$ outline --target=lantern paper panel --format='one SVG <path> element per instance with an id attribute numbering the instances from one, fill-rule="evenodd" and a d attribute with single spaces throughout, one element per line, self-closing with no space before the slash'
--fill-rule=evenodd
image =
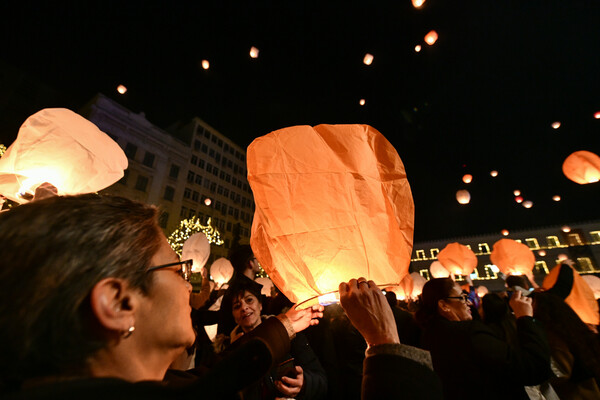
<path id="1" fill-rule="evenodd" d="M 255 279 L 256 282 L 262 285 L 261 294 L 267 296 L 267 297 L 271 297 L 271 291 L 274 286 L 272 280 L 267 277 L 260 277 Z"/>
<path id="2" fill-rule="evenodd" d="M 111 185 L 121 179 L 128 164 L 127 158 L 118 144 L 89 121 L 67 108 L 43 109 L 29 117 L 20 128 L 17 138 L 0 159 L 0 193 L 15 202 L 22 203 L 27 201 L 17 193 L 24 192 L 32 194 L 40 184 L 47 182 L 56 187 L 59 195 L 71 195 L 97 192 Z"/>
<path id="3" fill-rule="evenodd" d="M 600 298 L 600 278 L 596 276 L 592 275 L 583 275 L 581 276 L 588 285 L 592 291 L 596 300 Z"/>
<path id="4" fill-rule="evenodd" d="M 433 278 L 446 278 L 450 276 L 450 272 L 438 261 L 434 261 L 430 266 L 430 273 Z"/>
<path id="5" fill-rule="evenodd" d="M 477 266 L 477 258 L 473 251 L 464 245 L 455 242 L 447 245 L 438 253 L 438 259 L 443 266 L 452 274 L 457 275 L 470 275 Z"/>
<path id="6" fill-rule="evenodd" d="M 411 272 L 410 275 L 413 281 L 413 289 L 411 293 L 411 297 L 414 299 L 421 295 L 424 286 L 427 281 L 420 273 L 416 272 Z"/>
<path id="7" fill-rule="evenodd" d="M 542 286 L 546 291 L 551 288 L 556 284 L 559 274 L 561 266 L 572 269 L 573 275 L 573 285 L 570 294 L 566 297 L 565 301 L 577 314 L 584 323 L 595 325 L 600 324 L 599 307 L 594 296 L 594 292 L 586 282 L 573 267 L 565 263 L 554 267 L 544 279 Z"/>
<path id="8" fill-rule="evenodd" d="M 414 206 L 404 167 L 395 149 L 378 131 L 368 125 L 320 125 L 315 127 L 297 126 L 278 130 L 255 140 L 247 149 L 248 179 L 254 195 L 256 209 L 252 227 L 251 244 L 255 255 L 275 285 L 293 302 L 302 302 L 338 289 L 339 283 L 363 276 L 381 285 L 397 285 L 407 273 L 412 249 Z"/>
<path id="9" fill-rule="evenodd" d="M 535 255 L 528 246 L 511 239 L 501 239 L 493 245 L 493 249 L 490 255 L 490 258 L 493 264 L 497 266 L 501 272 L 507 275 L 528 275 L 532 271 L 535 264 Z"/>
<path id="10" fill-rule="evenodd" d="M 229 281 L 233 275 L 234 270 L 232 264 L 227 258 L 221 257 L 214 261 L 210 268 L 210 274 L 217 285 L 221 286 Z"/>
<path id="11" fill-rule="evenodd" d="M 185 241 L 183 245 L 181 259 L 184 260 L 192 259 L 193 263 L 192 272 L 200 272 L 208 260 L 210 253 L 210 244 L 206 236 L 203 232 L 199 232 L 192 235 Z"/>
<path id="12" fill-rule="evenodd" d="M 569 179 L 579 184 L 585 184 L 597 182 L 600 180 L 600 157 L 592 152 L 586 151 L 577 151 L 568 156 L 563 163 L 562 168 L 564 175 Z"/>

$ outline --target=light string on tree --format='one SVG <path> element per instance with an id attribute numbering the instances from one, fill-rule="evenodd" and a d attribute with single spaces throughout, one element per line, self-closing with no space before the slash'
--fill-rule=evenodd
<path id="1" fill-rule="evenodd" d="M 206 225 L 201 224 L 200 220 L 194 216 L 191 218 L 182 220 L 178 229 L 172 232 L 168 239 L 169 243 L 175 252 L 180 256 L 185 242 L 192 235 L 196 233 L 201 232 L 205 234 L 210 244 L 214 244 L 218 246 L 223 245 L 224 242 L 221 238 L 218 229 L 211 225 L 211 219 L 209 217 Z"/>

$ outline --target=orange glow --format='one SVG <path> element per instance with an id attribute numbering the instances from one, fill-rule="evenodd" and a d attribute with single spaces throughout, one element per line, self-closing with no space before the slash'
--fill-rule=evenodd
<path id="1" fill-rule="evenodd" d="M 560 128 L 561 124 L 559 121 L 555 121 L 557 122 L 553 122 L 551 125 L 553 129 L 557 129 Z"/>
<path id="2" fill-rule="evenodd" d="M 540 250 L 538 253 L 538 255 L 542 257 L 546 256 L 546 254 L 547 254 L 545 250 Z"/>
<path id="3" fill-rule="evenodd" d="M 585 184 L 598 182 L 600 179 L 600 158 L 594 153 L 587 151 L 577 151 L 568 156 L 563 163 L 562 168 L 564 175 L 569 179 L 579 184 Z"/>
<path id="4" fill-rule="evenodd" d="M 212 202 L 210 198 L 206 198 L 204 201 L 204 203 L 206 206 L 210 206 Z"/>
<path id="5" fill-rule="evenodd" d="M 561 230 L 566 233 L 570 232 L 571 230 L 572 229 L 568 226 L 566 225 L 562 227 Z"/>
<path id="6" fill-rule="evenodd" d="M 483 286 L 478 286 L 476 289 L 477 295 L 481 298 L 483 298 L 487 293 L 488 295 L 489 291 L 487 287 Z"/>
<path id="7" fill-rule="evenodd" d="M 438 261 L 434 261 L 430 266 L 429 271 L 430 269 L 430 273 L 433 278 L 446 278 L 450 276 L 450 272 Z"/>
<path id="8" fill-rule="evenodd" d="M 438 35 L 436 31 L 435 30 L 431 30 L 425 37 L 425 42 L 429 45 L 433 45 L 437 40 L 438 39 Z"/>
<path id="9" fill-rule="evenodd" d="M 372 54 L 366 53 L 363 59 L 363 63 L 366 65 L 371 65 L 373 61 L 374 58 Z"/>
<path id="10" fill-rule="evenodd" d="M 123 94 L 125 94 L 127 92 L 127 88 L 123 85 L 119 85 L 117 88 L 118 93 Z"/>
<path id="11" fill-rule="evenodd" d="M 528 200 L 523 202 L 523 207 L 528 208 L 528 209 L 532 207 L 533 206 L 533 202 Z"/>
<path id="12" fill-rule="evenodd" d="M 568 256 L 566 254 L 562 253 L 557 256 L 557 260 L 560 261 L 567 260 L 568 258 Z"/>
<path id="13" fill-rule="evenodd" d="M 221 257 L 214 261 L 210 267 L 210 275 L 214 281 L 219 287 L 230 280 L 233 275 L 234 270 L 232 264 L 227 258 Z"/>
<path id="14" fill-rule="evenodd" d="M 426 0 L 412 0 L 412 5 L 417 9 L 422 7 Z"/>
<path id="15" fill-rule="evenodd" d="M 210 68 L 210 64 L 208 60 L 202 60 L 201 64 L 203 69 L 208 70 Z"/>
<path id="16" fill-rule="evenodd" d="M 515 201 L 518 203 L 522 203 L 524 200 L 522 196 L 517 196 L 516 198 L 515 196 Z"/>
<path id="17" fill-rule="evenodd" d="M 456 198 L 458 202 L 459 203 L 464 205 L 469 203 L 471 198 L 470 193 L 466 190 L 460 190 L 456 192 Z"/>
<path id="18" fill-rule="evenodd" d="M 594 116 L 595 119 L 600 119 L 600 111 L 599 111 L 595 113 Z"/>
<path id="19" fill-rule="evenodd" d="M 464 175 L 462 179 L 464 183 L 468 184 L 471 183 L 473 178 L 472 175 L 468 174 L 467 174 L 465 175 Z"/>
<path id="20" fill-rule="evenodd" d="M 520 196 L 521 193 L 520 190 L 514 190 L 513 192 L 514 196 Z"/>
<path id="21" fill-rule="evenodd" d="M 422 48 L 421 45 L 416 45 L 414 49 L 416 53 L 417 52 L 420 52 Z"/>
<path id="22" fill-rule="evenodd" d="M 360 99 L 359 104 L 362 106 L 364 106 L 366 102 L 365 99 Z"/>
<path id="23" fill-rule="evenodd" d="M 259 54 L 259 49 L 255 48 L 257 47 L 252 46 L 250 50 L 250 57 L 254 59 L 258 58 Z"/>
<path id="24" fill-rule="evenodd" d="M 509 231 L 507 229 L 503 229 L 501 232 L 501 233 L 503 236 L 507 236 L 509 235 Z"/>
<path id="25" fill-rule="evenodd" d="M 556 202 L 561 201 L 561 197 L 558 195 L 556 195 L 552 197 L 552 200 Z"/>
<path id="26" fill-rule="evenodd" d="M 466 246 L 455 242 L 447 245 L 438 254 L 438 259 L 443 266 L 452 274 L 459 275 L 470 275 L 477 266 L 477 258 L 473 252 Z"/>
<path id="27" fill-rule="evenodd" d="M 498 267 L 501 272 L 507 275 L 527 275 L 532 271 L 535 263 L 535 256 L 528 246 L 511 239 L 501 239 L 493 245 L 493 249 L 490 255 L 491 262 Z"/>
<path id="28" fill-rule="evenodd" d="M 490 175 L 493 177 L 497 177 L 498 175 L 498 171 L 494 170 L 490 172 Z"/>

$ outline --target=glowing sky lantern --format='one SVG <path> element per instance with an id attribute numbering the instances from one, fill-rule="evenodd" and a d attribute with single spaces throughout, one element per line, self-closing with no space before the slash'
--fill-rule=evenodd
<path id="1" fill-rule="evenodd" d="M 434 261 L 430 266 L 429 271 L 430 269 L 430 273 L 433 278 L 446 278 L 450 276 L 450 272 L 438 261 Z"/>
<path id="2" fill-rule="evenodd" d="M 259 54 L 259 49 L 253 46 L 252 46 L 250 50 L 250 57 L 254 59 L 258 58 Z"/>
<path id="3" fill-rule="evenodd" d="M 600 119 L 600 111 L 598 111 L 594 114 L 594 118 L 596 119 Z"/>
<path id="4" fill-rule="evenodd" d="M 552 197 L 552 200 L 556 202 L 560 201 L 561 199 L 562 198 L 558 195 L 556 195 Z"/>
<path id="5" fill-rule="evenodd" d="M 566 225 L 562 227 L 561 230 L 566 233 L 570 232 L 571 230 L 572 229 L 568 226 Z"/>
<path id="6" fill-rule="evenodd" d="M 477 265 L 477 258 L 473 251 L 467 247 L 456 242 L 446 245 L 438 254 L 438 259 L 443 266 L 451 273 L 457 275 L 469 275 L 473 272 Z"/>
<path id="7" fill-rule="evenodd" d="M 507 229 L 503 229 L 501 232 L 501 233 L 503 236 L 507 236 L 509 235 L 509 231 Z"/>
<path id="8" fill-rule="evenodd" d="M 227 258 L 221 257 L 214 261 L 210 267 L 210 274 L 212 278 L 219 287 L 226 283 L 230 280 L 233 275 L 234 270 L 232 264 Z"/>
<path id="9" fill-rule="evenodd" d="M 207 197 L 204 201 L 204 203 L 206 206 L 210 206 L 212 204 L 212 200 L 211 199 Z"/>
<path id="10" fill-rule="evenodd" d="M 432 45 L 437 41 L 438 37 L 437 31 L 433 30 L 428 33 L 427 34 L 424 39 L 425 41 L 428 45 Z"/>
<path id="11" fill-rule="evenodd" d="M 208 60 L 202 60 L 201 65 L 204 70 L 208 70 L 210 68 L 210 64 Z"/>
<path id="12" fill-rule="evenodd" d="M 416 53 L 417 52 L 420 52 L 422 48 L 421 45 L 416 45 L 414 49 Z"/>
<path id="13" fill-rule="evenodd" d="M 426 0 L 412 0 L 412 5 L 417 9 L 422 7 Z"/>
<path id="14" fill-rule="evenodd" d="M 413 281 L 413 289 L 411 293 L 411 298 L 416 299 L 422 292 L 424 286 L 427 281 L 420 273 L 416 272 L 411 272 L 410 275 Z"/>
<path id="15" fill-rule="evenodd" d="M 560 261 L 567 260 L 568 258 L 568 256 L 566 254 L 562 253 L 557 256 L 557 260 Z"/>
<path id="16" fill-rule="evenodd" d="M 271 291 L 274 286 L 272 280 L 267 277 L 260 277 L 255 279 L 256 282 L 262 285 L 261 294 L 262 294 L 268 297 L 271 297 Z"/>
<path id="17" fill-rule="evenodd" d="M 493 177 L 497 177 L 498 175 L 498 171 L 494 170 L 490 172 L 490 175 Z"/>
<path id="18" fill-rule="evenodd" d="M 514 196 L 519 196 L 521 194 L 520 190 L 514 190 L 513 192 Z"/>
<path id="19" fill-rule="evenodd" d="M 251 234 L 251 245 L 255 255 L 276 286 L 293 302 L 302 302 L 337 290 L 340 282 L 362 276 L 384 286 L 396 286 L 407 273 L 411 255 L 414 217 L 414 206 L 404 167 L 395 149 L 378 131 L 367 125 L 320 125 L 315 127 L 295 126 L 279 130 L 254 140 L 247 150 L 248 177 L 256 205 Z"/>
<path id="20" fill-rule="evenodd" d="M 366 102 L 365 99 L 360 99 L 359 104 L 362 106 L 364 106 Z"/>
<path id="21" fill-rule="evenodd" d="M 561 124 L 559 121 L 558 121 L 551 123 L 552 128 L 556 130 L 556 129 L 560 128 Z"/>
<path id="22" fill-rule="evenodd" d="M 468 184 L 471 183 L 473 178 L 472 175 L 468 174 L 465 174 L 462 179 L 464 183 Z"/>
<path id="23" fill-rule="evenodd" d="M 210 254 L 210 244 L 205 234 L 201 232 L 192 235 L 185 241 L 183 245 L 181 259 L 184 260 L 192 259 L 194 261 L 192 269 L 192 272 L 199 272 L 206 263 Z"/>
<path id="24" fill-rule="evenodd" d="M 477 295 L 481 298 L 482 298 L 487 294 L 490 292 L 486 286 L 478 286 L 476 289 Z"/>
<path id="25" fill-rule="evenodd" d="M 527 208 L 528 209 L 532 207 L 533 206 L 533 202 L 529 200 L 522 202 L 523 207 Z"/>
<path id="26" fill-rule="evenodd" d="M 563 163 L 562 168 L 564 175 L 569 179 L 579 184 L 585 184 L 598 182 L 600 179 L 600 157 L 592 152 L 586 151 L 577 151 L 568 156 Z"/>
<path id="27" fill-rule="evenodd" d="M 518 203 L 522 203 L 524 200 L 525 199 L 521 196 L 517 196 L 516 195 L 515 200 Z"/>
<path id="28" fill-rule="evenodd" d="M 122 85 L 118 85 L 117 90 L 117 92 L 121 94 L 125 94 L 127 92 L 127 88 L 123 85 L 121 84 Z"/>
<path id="29" fill-rule="evenodd" d="M 540 250 L 539 252 L 538 250 L 538 255 L 542 257 L 546 256 L 546 254 L 547 254 L 545 250 Z"/>
<path id="30" fill-rule="evenodd" d="M 493 249 L 490 255 L 490 258 L 493 264 L 497 266 L 501 272 L 507 275 L 527 275 L 532 271 L 535 264 L 535 256 L 528 246 L 511 239 L 501 239 L 493 245 Z"/>
<path id="31" fill-rule="evenodd" d="M 458 202 L 459 203 L 464 205 L 469 203 L 471 198 L 470 193 L 466 190 L 460 190 L 456 192 L 456 198 Z"/>
<path id="32" fill-rule="evenodd" d="M 374 58 L 372 54 L 366 53 L 363 59 L 363 63 L 366 65 L 371 65 L 373 61 Z"/>
<path id="33" fill-rule="evenodd" d="M 127 158 L 119 145 L 92 123 L 79 115 L 67 109 L 58 108 L 42 110 L 31 116 L 21 126 L 17 138 L 0 159 L 0 194 L 16 202 L 22 203 L 27 201 L 41 183 L 48 182 L 56 187 L 59 195 L 91 193 L 104 189 L 122 178 L 128 165 Z"/>

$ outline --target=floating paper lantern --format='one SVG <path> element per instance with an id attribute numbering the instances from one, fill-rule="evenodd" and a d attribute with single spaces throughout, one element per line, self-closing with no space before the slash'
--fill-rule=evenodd
<path id="1" fill-rule="evenodd" d="M 525 199 L 521 196 L 517 196 L 516 198 L 515 196 L 515 201 L 518 203 L 522 203 L 524 200 Z"/>
<path id="2" fill-rule="evenodd" d="M 416 53 L 417 52 L 420 52 L 422 48 L 421 45 L 416 45 L 414 49 Z"/>
<path id="3" fill-rule="evenodd" d="M 258 58 L 259 54 L 259 49 L 255 48 L 257 47 L 252 46 L 250 50 L 250 57 L 254 59 Z"/>
<path id="4" fill-rule="evenodd" d="M 592 275 L 580 275 L 583 279 L 588 285 L 594 294 L 594 297 L 596 300 L 600 298 L 600 278 L 596 276 Z"/>
<path id="5" fill-rule="evenodd" d="M 201 64 L 203 69 L 206 70 L 208 70 L 210 68 L 210 64 L 208 60 L 202 60 Z"/>
<path id="6" fill-rule="evenodd" d="M 365 99 L 360 99 L 359 104 L 362 106 L 364 106 L 366 102 Z"/>
<path id="7" fill-rule="evenodd" d="M 567 260 L 568 258 L 568 256 L 566 254 L 562 253 L 557 256 L 557 260 L 560 261 Z"/>
<path id="8" fill-rule="evenodd" d="M 470 193 L 466 190 L 458 190 L 456 194 L 456 198 L 459 204 L 467 204 L 469 203 L 471 198 Z"/>
<path id="9" fill-rule="evenodd" d="M 371 65 L 373 61 L 374 58 L 372 54 L 366 53 L 363 59 L 363 63 L 366 65 Z"/>
<path id="10" fill-rule="evenodd" d="M 527 275 L 532 271 L 535 264 L 535 256 L 528 246 L 511 239 L 501 239 L 493 245 L 493 249 L 490 255 L 490 258 L 493 264 L 497 266 L 501 272 L 507 275 Z"/>
<path id="11" fill-rule="evenodd" d="M 528 200 L 522 203 L 523 207 L 528 208 L 528 209 L 532 207 L 533 206 L 533 202 Z"/>
<path id="12" fill-rule="evenodd" d="M 267 296 L 267 297 L 271 297 L 271 291 L 274 286 L 272 280 L 267 277 L 260 277 L 255 280 L 255 281 L 260 284 L 262 285 L 261 294 Z"/>
<path id="13" fill-rule="evenodd" d="M 489 291 L 487 287 L 483 286 L 478 286 L 476 289 L 476 290 L 478 297 L 483 298 L 487 293 L 488 295 Z"/>
<path id="14" fill-rule="evenodd" d="M 561 230 L 566 233 L 570 232 L 571 230 L 571 228 L 569 226 L 565 225 L 566 226 L 562 226 Z"/>
<path id="15" fill-rule="evenodd" d="M 6 151 L 0 159 L 0 194 L 18 203 L 23 203 L 32 198 L 35 190 L 40 184 L 47 182 L 56 187 L 58 195 L 71 195 L 97 192 L 109 186 L 122 178 L 128 165 L 127 158 L 119 145 L 92 123 L 74 112 L 61 108 L 43 110 L 29 117 L 20 128 L 17 139 Z"/>
<path id="16" fill-rule="evenodd" d="M 434 261 L 430 266 L 429 271 L 430 269 L 430 273 L 433 278 L 446 278 L 450 276 L 450 272 L 438 261 Z"/>
<path id="17" fill-rule="evenodd" d="M 560 128 L 561 124 L 559 121 L 558 121 L 551 123 L 552 128 L 556 130 L 556 129 Z"/>
<path id="18" fill-rule="evenodd" d="M 557 195 L 553 196 L 552 200 L 556 202 L 560 201 L 561 199 L 561 197 Z"/>
<path id="19" fill-rule="evenodd" d="M 473 251 L 466 246 L 465 246 L 455 242 L 447 245 L 445 247 L 438 255 L 438 259 L 443 266 L 452 274 L 457 275 L 470 275 L 477 266 L 477 258 Z"/>
<path id="20" fill-rule="evenodd" d="M 494 170 L 490 172 L 490 175 L 493 177 L 497 177 L 498 175 L 498 171 Z"/>
<path id="21" fill-rule="evenodd" d="M 210 268 L 210 274 L 215 282 L 219 287 L 226 283 L 230 280 L 233 275 L 234 271 L 233 267 L 231 263 L 227 258 L 221 257 L 213 262 Z"/>
<path id="22" fill-rule="evenodd" d="M 127 92 L 127 88 L 123 85 L 118 85 L 117 89 L 118 93 L 123 94 L 125 94 Z"/>
<path id="23" fill-rule="evenodd" d="M 425 0 L 412 0 L 412 3 L 415 8 L 421 8 L 425 2 Z"/>
<path id="24" fill-rule="evenodd" d="M 426 34 L 424 41 L 429 45 L 432 45 L 437 41 L 438 37 L 437 31 L 433 30 Z"/>
<path id="25" fill-rule="evenodd" d="M 204 201 L 204 203 L 206 206 L 210 206 L 212 204 L 212 200 L 210 198 L 206 198 Z"/>
<path id="26" fill-rule="evenodd" d="M 600 180 L 600 157 L 593 153 L 588 151 L 577 151 L 568 156 L 563 163 L 562 168 L 564 175 L 569 179 L 579 184 L 585 184 L 597 182 Z"/>
<path id="27" fill-rule="evenodd" d="M 472 175 L 468 174 L 464 175 L 462 179 L 464 183 L 468 184 L 472 182 L 472 177 L 473 179 Z"/>
<path id="28" fill-rule="evenodd" d="M 320 125 L 315 127 L 297 126 L 279 130 L 254 140 L 249 147 L 247 155 L 248 175 L 256 206 L 251 235 L 251 245 L 255 255 L 275 285 L 293 302 L 302 302 L 337 290 L 340 282 L 362 276 L 380 285 L 393 286 L 398 284 L 408 271 L 412 249 L 414 206 L 404 167 L 395 149 L 378 131 L 366 125 Z"/>
<path id="29" fill-rule="evenodd" d="M 542 257 L 546 256 L 546 254 L 547 254 L 545 250 L 540 250 L 539 252 L 538 250 L 538 255 Z"/>
<path id="30" fill-rule="evenodd" d="M 520 190 L 514 190 L 513 192 L 514 196 L 520 196 L 521 192 Z"/>
<path id="31" fill-rule="evenodd" d="M 210 244 L 205 234 L 201 232 L 192 235 L 185 241 L 183 245 L 181 259 L 185 260 L 192 259 L 193 263 L 192 272 L 199 272 L 206 263 L 210 254 Z"/>
<path id="32" fill-rule="evenodd" d="M 599 111 L 595 113 L 594 116 L 595 119 L 600 119 L 600 111 Z"/>
<path id="33" fill-rule="evenodd" d="M 503 229 L 501 232 L 501 233 L 503 236 L 507 236 L 509 235 L 509 231 L 507 229 Z"/>

